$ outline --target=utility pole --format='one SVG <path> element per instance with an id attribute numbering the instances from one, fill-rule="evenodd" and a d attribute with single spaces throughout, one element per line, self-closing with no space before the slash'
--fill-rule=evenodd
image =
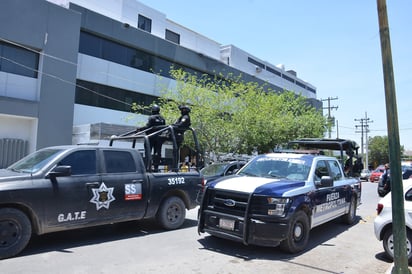
<path id="1" fill-rule="evenodd" d="M 328 133 L 328 137 L 331 138 L 331 129 L 334 124 L 334 117 L 331 116 L 331 110 L 335 109 L 336 111 L 338 108 L 338 106 L 331 106 L 331 103 L 329 103 L 333 100 L 337 100 L 339 98 L 337 97 L 332 97 L 334 98 L 329 97 L 326 99 L 321 99 L 322 103 L 323 101 L 327 101 L 328 102 L 328 106 L 326 108 L 324 107 L 323 109 L 327 109 L 328 111 L 327 119 Z"/>
<path id="2" fill-rule="evenodd" d="M 361 154 L 363 157 L 364 153 L 364 134 L 365 136 L 365 148 L 366 150 L 365 163 L 364 163 L 366 168 L 369 168 L 368 163 L 368 141 L 369 123 L 370 123 L 374 122 L 367 117 L 367 113 L 365 111 L 365 118 L 355 119 L 353 120 L 360 123 L 360 125 L 355 125 L 356 130 L 357 129 L 360 128 L 360 130 L 354 132 L 359 133 L 361 133 Z"/>
<path id="3" fill-rule="evenodd" d="M 402 176 L 400 159 L 401 157 L 400 150 L 399 131 L 397 110 L 396 99 L 395 84 L 392 59 L 388 20 L 386 4 L 386 0 L 377 0 L 380 38 L 384 81 L 387 122 L 389 146 L 389 153 L 391 176 L 391 191 L 390 193 L 392 200 L 393 241 L 394 245 L 394 266 L 391 273 L 409 273 L 406 240 L 405 218 L 404 207 L 404 198 L 402 184 Z"/>

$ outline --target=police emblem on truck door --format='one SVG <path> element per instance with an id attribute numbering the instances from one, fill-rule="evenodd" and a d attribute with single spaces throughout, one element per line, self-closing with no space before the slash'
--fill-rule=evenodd
<path id="1" fill-rule="evenodd" d="M 107 209 L 109 209 L 110 205 L 111 202 L 115 200 L 115 196 L 114 198 L 113 193 L 114 188 L 113 187 L 109 188 L 108 189 L 104 183 L 102 183 L 99 188 L 92 188 L 93 196 L 90 202 L 96 204 L 96 210 L 100 210 L 103 207 Z"/>

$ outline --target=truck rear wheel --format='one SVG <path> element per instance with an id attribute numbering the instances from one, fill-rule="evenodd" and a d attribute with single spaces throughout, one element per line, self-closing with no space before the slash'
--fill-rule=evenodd
<path id="1" fill-rule="evenodd" d="M 168 198 L 164 200 L 159 209 L 157 215 L 157 220 L 161 225 L 165 229 L 169 230 L 176 229 L 182 226 L 185 220 L 186 210 L 184 202 L 178 197 L 173 196 Z"/>
<path id="2" fill-rule="evenodd" d="M 32 229 L 30 221 L 24 213 L 19 210 L 12 208 L 1 208 L 0 211 L 0 259 L 11 257 L 16 255 L 24 249 L 28 243 L 31 237 Z"/>
<path id="3" fill-rule="evenodd" d="M 298 211 L 293 217 L 291 221 L 289 231 L 286 239 L 280 243 L 280 248 L 285 251 L 291 253 L 296 253 L 301 251 L 305 249 L 308 242 L 310 229 L 309 221 L 308 217 L 306 213 L 302 211 Z"/>

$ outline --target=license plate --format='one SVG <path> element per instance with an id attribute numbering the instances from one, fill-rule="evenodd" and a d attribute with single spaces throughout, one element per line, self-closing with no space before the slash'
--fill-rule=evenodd
<path id="1" fill-rule="evenodd" d="M 234 229 L 235 221 L 233 220 L 223 219 L 219 219 L 219 227 L 226 230 L 230 230 L 233 231 Z"/>

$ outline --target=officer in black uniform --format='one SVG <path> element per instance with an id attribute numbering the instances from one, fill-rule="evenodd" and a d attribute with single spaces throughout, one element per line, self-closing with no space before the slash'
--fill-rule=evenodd
<path id="1" fill-rule="evenodd" d="M 382 185 L 384 186 L 385 194 L 385 195 L 391 191 L 390 171 L 390 164 L 388 163 L 386 164 L 385 165 L 385 170 L 383 174 L 382 175 Z"/>
<path id="2" fill-rule="evenodd" d="M 160 107 L 156 104 L 152 106 L 151 113 L 153 113 L 149 116 L 147 124 L 143 127 L 137 128 L 136 132 L 139 132 L 144 130 L 149 129 L 146 133 L 148 135 L 159 129 L 155 127 L 163 126 L 165 125 L 165 121 L 164 117 L 160 114 Z M 163 143 L 159 135 L 155 135 L 157 136 L 153 136 L 149 137 L 150 147 L 150 152 L 154 149 L 153 159 L 154 171 L 158 172 L 158 166 L 160 162 L 161 152 L 162 143 Z"/>
<path id="3" fill-rule="evenodd" d="M 172 126 L 174 127 L 174 131 L 178 148 L 180 147 L 183 142 L 184 138 L 184 133 L 191 125 L 190 116 L 189 114 L 191 110 L 189 106 L 183 105 L 179 105 L 179 110 L 181 111 L 181 115 L 177 120 Z"/>

